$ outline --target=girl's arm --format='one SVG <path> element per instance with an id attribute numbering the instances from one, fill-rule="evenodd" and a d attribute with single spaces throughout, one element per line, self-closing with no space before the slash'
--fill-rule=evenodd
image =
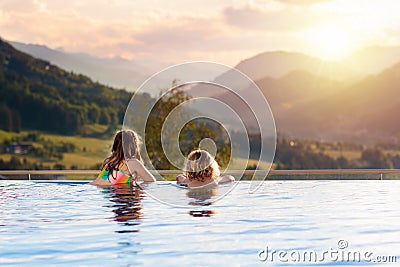
<path id="1" fill-rule="evenodd" d="M 89 183 L 89 184 L 94 185 L 102 186 L 105 185 L 111 185 L 111 183 L 110 182 L 100 178 L 96 178 L 96 179 Z"/>
<path id="2" fill-rule="evenodd" d="M 128 167 L 131 172 L 135 171 L 137 175 L 143 179 L 143 181 L 148 182 L 155 182 L 156 180 L 155 178 L 143 164 L 142 162 L 136 159 L 130 159 L 127 163 Z"/>
<path id="3" fill-rule="evenodd" d="M 232 176 L 230 175 L 227 175 L 219 177 L 218 182 L 219 183 L 225 183 L 234 182 L 235 180 L 236 179 Z"/>

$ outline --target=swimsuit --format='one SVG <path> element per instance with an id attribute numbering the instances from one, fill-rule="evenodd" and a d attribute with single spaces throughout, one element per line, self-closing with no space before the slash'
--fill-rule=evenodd
<path id="1" fill-rule="evenodd" d="M 130 184 L 132 180 L 133 181 L 134 181 L 134 177 L 131 175 L 126 174 L 124 171 L 118 169 L 113 171 L 115 172 L 111 176 L 111 172 L 105 168 L 99 173 L 98 178 L 108 181 L 113 184 Z"/>

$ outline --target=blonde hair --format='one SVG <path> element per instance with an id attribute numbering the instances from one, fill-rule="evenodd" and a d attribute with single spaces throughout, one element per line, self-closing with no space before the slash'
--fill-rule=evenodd
<path id="1" fill-rule="evenodd" d="M 204 182 L 206 178 L 210 178 L 215 179 L 219 177 L 220 173 L 219 167 L 213 156 L 209 153 L 207 151 L 198 149 L 191 152 L 185 161 L 184 169 L 184 173 L 189 180 L 194 180 Z"/>

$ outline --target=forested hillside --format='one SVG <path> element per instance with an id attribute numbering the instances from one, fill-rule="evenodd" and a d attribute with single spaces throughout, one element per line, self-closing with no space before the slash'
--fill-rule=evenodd
<path id="1" fill-rule="evenodd" d="M 65 71 L 45 61 L 36 59 L 15 49 L 7 43 L 1 40 L 0 41 L 0 129 L 17 132 L 23 129 L 31 129 L 66 134 L 77 134 L 83 125 L 95 123 L 106 125 L 115 125 L 121 123 L 127 105 L 132 95 L 124 90 L 118 90 L 99 84 L 84 76 Z"/>

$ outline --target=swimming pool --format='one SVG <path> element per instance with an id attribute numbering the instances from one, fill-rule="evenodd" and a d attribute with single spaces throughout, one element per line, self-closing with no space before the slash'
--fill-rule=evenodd
<path id="1" fill-rule="evenodd" d="M 382 262 L 400 262 L 400 219 L 400 181 L 266 181 L 256 193 L 248 194 L 248 182 L 242 181 L 227 195 L 216 202 L 211 201 L 229 188 L 221 187 L 215 195 L 201 196 L 176 187 L 167 182 L 161 182 L 145 187 L 148 192 L 162 191 L 167 196 L 172 197 L 191 208 L 179 208 L 163 204 L 146 195 L 141 189 L 125 187 L 104 189 L 89 185 L 85 182 L 50 182 L 0 181 L 0 265 L 13 266 L 41 266 L 46 265 L 69 266 L 194 266 L 218 265 L 223 266 L 260 266 L 301 264 L 305 265 L 336 265 L 340 264 L 368 266 Z M 357 255 L 362 255 L 359 263 Z M 346 262 L 344 254 L 349 255 Z"/>

